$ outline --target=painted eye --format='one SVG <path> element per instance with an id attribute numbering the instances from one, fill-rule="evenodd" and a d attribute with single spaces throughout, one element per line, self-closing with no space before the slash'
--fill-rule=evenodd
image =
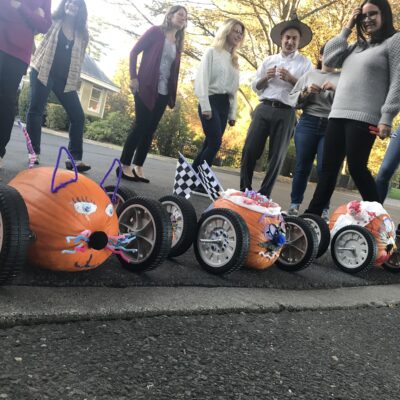
<path id="1" fill-rule="evenodd" d="M 94 213 L 97 211 L 97 207 L 96 204 L 88 202 L 76 202 L 74 205 L 74 207 L 77 213 L 84 215 L 89 215 Z"/>
<path id="2" fill-rule="evenodd" d="M 112 204 L 110 204 L 107 206 L 105 211 L 108 216 L 111 217 L 114 215 L 114 208 Z"/>

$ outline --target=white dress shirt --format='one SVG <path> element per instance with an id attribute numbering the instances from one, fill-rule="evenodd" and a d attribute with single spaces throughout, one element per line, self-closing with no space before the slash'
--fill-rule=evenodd
<path id="1" fill-rule="evenodd" d="M 292 76 L 298 79 L 304 74 L 312 69 L 312 64 L 310 60 L 296 51 L 286 56 L 281 53 L 273 55 L 267 57 L 257 71 L 256 76 L 252 83 L 253 90 L 258 94 L 260 101 L 265 99 L 272 100 L 276 100 L 288 105 L 292 105 L 289 99 L 289 94 L 293 88 L 292 84 L 281 79 L 277 71 L 276 76 L 268 81 L 268 85 L 265 89 L 257 90 L 256 86 L 259 80 L 266 76 L 267 70 L 276 66 L 277 68 L 284 68 L 288 70 Z"/>
<path id="2" fill-rule="evenodd" d="M 199 100 L 200 107 L 202 112 L 211 111 L 209 96 L 215 94 L 228 94 L 230 103 L 229 116 L 229 120 L 235 120 L 237 108 L 237 91 L 239 87 L 239 70 L 232 65 L 231 54 L 225 50 L 218 50 L 211 47 L 206 50 L 203 56 L 200 64 L 198 68 L 195 80 L 195 93 Z"/>

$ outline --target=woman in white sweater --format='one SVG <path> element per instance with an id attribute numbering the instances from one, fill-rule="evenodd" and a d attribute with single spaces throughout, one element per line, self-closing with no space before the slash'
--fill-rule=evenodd
<path id="1" fill-rule="evenodd" d="M 237 104 L 237 92 L 239 85 L 239 73 L 238 58 L 236 51 L 243 42 L 245 31 L 243 23 L 235 19 L 227 19 L 217 31 L 213 45 L 205 51 L 198 69 L 195 81 L 195 93 L 199 100 L 198 110 L 204 133 L 205 139 L 201 150 L 193 162 L 193 167 L 196 171 L 205 159 L 210 167 L 221 145 L 223 136 L 227 123 L 231 126 L 235 125 Z"/>

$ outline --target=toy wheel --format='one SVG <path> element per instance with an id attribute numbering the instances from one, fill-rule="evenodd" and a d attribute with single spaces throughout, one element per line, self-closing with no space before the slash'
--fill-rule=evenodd
<path id="1" fill-rule="evenodd" d="M 134 252 L 124 252 L 124 255 L 117 255 L 122 266 L 130 271 L 137 272 L 148 271 L 154 269 L 167 257 L 171 247 L 172 235 L 172 227 L 168 215 L 162 207 L 160 203 L 155 200 L 141 197 L 135 197 L 128 200 L 118 208 L 119 228 L 121 234 L 130 233 L 134 233 L 137 238 L 130 243 L 128 250 L 137 250 Z"/>
<path id="2" fill-rule="evenodd" d="M 172 243 L 169 257 L 176 257 L 186 252 L 192 244 L 195 236 L 195 229 L 193 229 L 197 224 L 197 218 L 195 210 L 192 204 L 184 198 L 172 195 L 161 197 L 159 200 L 168 214 L 172 225 Z"/>
<path id="3" fill-rule="evenodd" d="M 317 253 L 316 258 L 321 257 L 327 250 L 329 246 L 330 242 L 330 232 L 329 227 L 325 220 L 319 216 L 314 214 L 306 213 L 300 216 L 300 217 L 309 223 L 309 224 L 316 234 L 318 241 L 318 249 Z"/>
<path id="4" fill-rule="evenodd" d="M 129 199 L 137 196 L 136 192 L 129 188 L 121 186 L 120 185 L 116 193 L 114 207 L 116 210 L 118 207 Z M 115 190 L 115 185 L 109 185 L 104 188 L 104 189 L 109 198 L 112 200 L 113 195 Z"/>
<path id="5" fill-rule="evenodd" d="M 399 273 L 400 271 L 400 236 L 396 231 L 396 243 L 397 251 L 393 252 L 391 256 L 387 262 L 382 264 L 382 267 L 386 270 L 392 273 Z"/>
<path id="6" fill-rule="evenodd" d="M 342 270 L 348 273 L 356 273 L 372 266 L 377 254 L 377 245 L 375 239 L 369 231 L 363 227 L 355 225 L 348 225 L 338 230 L 332 238 L 331 247 L 331 251 L 332 257 L 336 265 Z"/>
<path id="7" fill-rule="evenodd" d="M 204 213 L 198 223 L 196 237 L 194 243 L 194 250 L 196 258 L 202 267 L 207 271 L 214 274 L 225 274 L 230 273 L 239 268 L 243 265 L 248 255 L 250 244 L 250 238 L 248 229 L 242 217 L 232 210 L 221 208 L 216 208 Z"/>
<path id="8" fill-rule="evenodd" d="M 393 253 L 387 262 L 382 264 L 382 267 L 386 270 L 393 273 L 399 273 L 400 271 L 400 253 L 398 249 L 397 251 L 393 252 Z"/>
<path id="9" fill-rule="evenodd" d="M 24 200 L 17 190 L 9 186 L 4 185 L 0 185 L 0 285 L 6 284 L 15 273 L 20 271 L 26 262 L 28 248 L 31 235 L 29 227 L 29 218 L 26 206 Z"/>
<path id="10" fill-rule="evenodd" d="M 280 269 L 291 272 L 299 271 L 309 266 L 316 257 L 318 250 L 318 239 L 316 234 L 307 221 L 299 217 L 289 216 L 284 216 L 286 232 L 286 242 L 282 249 L 276 264 Z"/>

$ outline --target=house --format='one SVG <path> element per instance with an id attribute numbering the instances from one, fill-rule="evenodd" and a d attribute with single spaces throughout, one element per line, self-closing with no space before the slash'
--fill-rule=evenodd
<path id="1" fill-rule="evenodd" d="M 82 107 L 85 114 L 88 115 L 102 118 L 104 113 L 107 97 L 109 93 L 115 92 L 119 92 L 119 88 L 109 79 L 90 56 L 86 54 L 85 57 L 81 72 L 81 81 L 78 93 Z"/>

